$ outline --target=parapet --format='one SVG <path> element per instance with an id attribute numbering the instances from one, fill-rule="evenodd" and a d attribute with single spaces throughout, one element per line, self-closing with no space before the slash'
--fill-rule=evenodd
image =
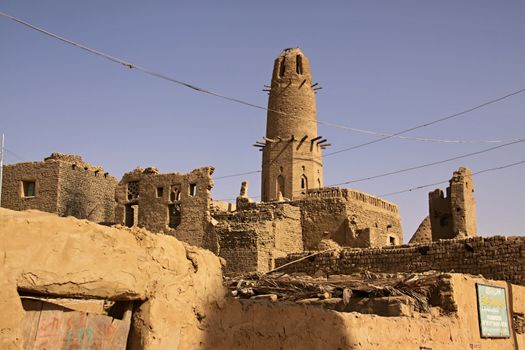
<path id="1" fill-rule="evenodd" d="M 376 196 L 371 195 L 357 190 L 335 187 L 325 187 L 323 188 L 307 190 L 309 191 L 304 195 L 308 198 L 343 198 L 347 200 L 350 199 L 356 200 L 376 207 L 382 209 L 389 211 L 396 214 L 399 214 L 399 210 L 397 205 Z"/>
<path id="2" fill-rule="evenodd" d="M 82 157 L 80 155 L 66 154 L 61 153 L 57 152 L 53 152 L 51 155 L 43 159 L 46 162 L 53 161 L 57 161 L 69 163 L 77 167 L 82 168 L 86 170 L 95 171 L 102 173 L 104 173 L 104 169 L 100 166 L 94 166 L 88 163 L 83 161 Z"/>

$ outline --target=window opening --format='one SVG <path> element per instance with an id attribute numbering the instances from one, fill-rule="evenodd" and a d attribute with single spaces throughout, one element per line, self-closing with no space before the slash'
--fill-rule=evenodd
<path id="1" fill-rule="evenodd" d="M 125 225 L 128 227 L 132 227 L 136 225 L 136 212 L 138 208 L 138 205 L 131 204 L 127 204 L 125 207 Z"/>
<path id="2" fill-rule="evenodd" d="M 285 73 L 285 62 L 286 58 L 285 60 L 284 56 L 280 63 L 279 72 L 279 77 L 283 77 Z"/>
<path id="3" fill-rule="evenodd" d="M 197 185 L 195 184 L 190 184 L 189 187 L 189 195 L 193 197 L 194 196 L 196 196 L 197 189 Z"/>
<path id="4" fill-rule="evenodd" d="M 34 197 L 36 194 L 36 185 L 35 181 L 23 181 L 23 196 L 26 197 Z"/>
<path id="5" fill-rule="evenodd" d="M 139 182 L 137 181 L 132 181 L 127 183 L 127 197 L 129 201 L 133 200 L 138 199 L 139 195 Z"/>
<path id="6" fill-rule="evenodd" d="M 278 196 L 279 192 L 283 195 L 284 195 L 284 188 L 285 186 L 284 181 L 284 177 L 281 175 L 279 175 L 277 179 L 277 194 Z"/>
<path id="7" fill-rule="evenodd" d="M 177 204 L 169 204 L 168 207 L 168 226 L 171 228 L 176 228 L 180 225 L 181 221 L 181 208 L 180 204 L 176 203 Z"/>
<path id="8" fill-rule="evenodd" d="M 299 74 L 303 74 L 302 60 L 302 56 L 301 55 L 297 55 L 296 58 L 296 73 Z"/>
<path id="9" fill-rule="evenodd" d="M 163 196 L 163 192 L 164 188 L 162 187 L 157 187 L 157 198 L 162 198 Z"/>
<path id="10" fill-rule="evenodd" d="M 308 190 L 308 181 L 306 176 L 304 175 L 302 175 L 301 178 L 301 189 L 304 190 Z"/>
<path id="11" fill-rule="evenodd" d="M 181 196 L 180 185 L 171 185 L 170 192 L 170 201 L 179 201 Z"/>
<path id="12" fill-rule="evenodd" d="M 390 236 L 389 239 L 389 244 L 392 245 L 396 245 L 395 237 Z"/>

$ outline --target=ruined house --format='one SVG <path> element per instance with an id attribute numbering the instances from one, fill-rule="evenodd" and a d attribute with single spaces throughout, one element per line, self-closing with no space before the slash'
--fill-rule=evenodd
<path id="1" fill-rule="evenodd" d="M 444 239 L 448 239 L 474 237 L 477 235 L 476 218 L 476 203 L 473 195 L 474 189 L 474 184 L 471 170 L 461 166 L 457 171 L 454 172 L 445 193 L 440 189 L 436 189 L 429 193 L 429 216 L 425 218 L 410 241 L 410 243 L 422 243 Z"/>
<path id="2" fill-rule="evenodd" d="M 60 216 L 72 216 L 82 219 L 86 219 L 100 223 L 114 223 L 114 211 L 115 205 L 114 196 L 117 179 L 105 172 L 101 166 L 94 166 L 84 162 L 80 156 L 57 153 L 53 153 L 42 162 L 26 162 L 3 166 L 4 174 L 2 184 L 2 207 L 15 210 L 36 209 L 56 214 Z"/>
<path id="3" fill-rule="evenodd" d="M 115 198 L 117 203 L 116 212 L 116 222 L 129 227 L 137 226 L 146 228 L 153 232 L 163 233 L 174 236 L 180 240 L 196 246 L 207 248 L 217 253 L 216 240 L 210 235 L 214 232 L 210 228 L 211 219 L 210 208 L 212 203 L 210 190 L 213 186 L 212 176 L 214 167 L 205 167 L 194 170 L 187 174 L 175 173 L 159 174 L 157 168 L 151 167 L 145 169 L 139 168 L 125 174 L 116 189 Z"/>

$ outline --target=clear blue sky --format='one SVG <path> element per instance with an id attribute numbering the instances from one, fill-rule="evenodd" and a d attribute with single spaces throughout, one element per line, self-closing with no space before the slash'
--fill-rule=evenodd
<path id="1" fill-rule="evenodd" d="M 179 1 L 1 1 L 0 10 L 97 49 L 188 82 L 261 105 L 267 105 L 267 95 L 260 90 L 269 83 L 274 59 L 283 48 L 300 46 L 311 62 L 313 79 L 325 88 L 316 96 L 319 120 L 378 131 L 394 132 L 460 111 L 525 87 L 525 1 L 258 1 Z M 217 176 L 260 169 L 261 155 L 251 144 L 265 135 L 265 112 L 218 99 L 124 68 L 30 30 L 2 17 L 0 21 L 0 131 L 6 134 L 6 147 L 24 160 L 40 160 L 54 151 L 81 154 L 87 162 L 103 166 L 116 177 L 138 166 L 157 166 L 161 172 L 184 171 L 213 164 Z M 325 159 L 324 168 L 326 185 L 426 163 L 490 147 L 485 144 L 442 144 L 392 139 Z M 484 234 L 523 234 L 525 165 L 475 177 L 479 233 Z M 467 140 L 515 139 L 525 137 L 525 93 L 461 117 L 412 132 L 410 136 Z M 462 164 L 476 171 L 525 159 L 524 143 L 477 156 L 390 177 L 353 184 L 354 188 L 378 195 L 451 178 L 452 172 Z M 400 206 L 406 241 L 428 213 L 427 189 L 387 197 Z M 260 174 L 216 181 L 213 198 L 235 198 L 243 178 L 250 181 L 250 195 L 259 195 Z M 330 140 L 334 151 L 375 139 L 373 137 L 322 126 L 319 133 Z M 21 161 L 8 152 L 8 163 Z"/>

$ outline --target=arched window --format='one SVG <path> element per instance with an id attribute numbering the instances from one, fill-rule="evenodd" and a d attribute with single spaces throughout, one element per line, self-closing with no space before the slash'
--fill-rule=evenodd
<path id="1" fill-rule="evenodd" d="M 301 178 L 301 189 L 303 192 L 303 193 L 307 191 L 308 189 L 308 180 L 306 176 L 304 175 L 302 175 Z"/>
<path id="2" fill-rule="evenodd" d="M 285 73 L 285 58 L 284 56 L 280 63 L 279 72 L 279 77 L 283 77 Z"/>
<path id="3" fill-rule="evenodd" d="M 285 186 L 284 177 L 281 175 L 280 174 L 277 178 L 277 194 L 278 196 L 279 192 L 284 196 L 284 192 Z"/>
<path id="4" fill-rule="evenodd" d="M 297 55 L 296 58 L 296 73 L 299 74 L 303 74 L 302 57 L 301 55 Z"/>

